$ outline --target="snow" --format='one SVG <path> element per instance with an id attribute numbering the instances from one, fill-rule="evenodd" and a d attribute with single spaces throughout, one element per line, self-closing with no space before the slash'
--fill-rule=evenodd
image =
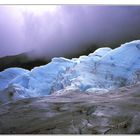
<path id="1" fill-rule="evenodd" d="M 107 48 L 109 47 L 100 48 L 95 51 L 87 56 L 80 56 L 79 58 L 67 59 L 62 57 L 58 58 L 53 58 L 49 64 L 43 66 L 35 67 L 30 71 L 19 68 L 11 68 L 4 71 L 0 73 L 0 100 L 8 100 L 9 95 L 9 91 L 15 94 L 12 97 L 13 100 L 23 98 L 45 96 L 52 94 L 56 92 L 60 94 L 62 90 L 77 90 L 89 92 L 94 94 L 95 93 L 99 94 L 108 92 L 110 89 L 114 89 L 120 87 L 136 83 L 140 81 L 140 40 L 136 40 L 128 43 L 126 43 L 115 49 Z"/>

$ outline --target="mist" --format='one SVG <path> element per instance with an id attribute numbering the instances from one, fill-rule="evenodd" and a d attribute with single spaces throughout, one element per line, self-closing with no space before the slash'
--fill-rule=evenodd
<path id="1" fill-rule="evenodd" d="M 44 10 L 38 14 L 38 11 L 22 10 L 20 6 L 2 6 L 1 4 L 0 9 L 0 57 L 11 55 L 19 54 L 25 52 L 27 52 L 30 57 L 36 58 L 41 57 L 50 58 L 58 56 L 72 56 L 75 54 L 79 54 L 87 49 L 92 46 L 93 50 L 95 46 L 102 47 L 117 47 L 126 42 L 140 38 L 140 15 L 140 6 L 106 6 L 84 5 L 57 5 L 54 11 Z M 46 6 L 42 5 L 43 9 Z"/>

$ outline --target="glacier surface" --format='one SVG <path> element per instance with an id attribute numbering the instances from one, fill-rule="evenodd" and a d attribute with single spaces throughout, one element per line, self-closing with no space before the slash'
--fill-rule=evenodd
<path id="1" fill-rule="evenodd" d="M 111 89 L 113 89 L 124 86 L 134 84 L 140 81 L 140 40 L 136 40 L 128 43 L 126 43 L 115 49 L 107 48 L 109 47 L 100 48 L 95 51 L 87 56 L 81 56 L 78 58 L 68 59 L 60 57 L 61 58 L 53 58 L 51 62 L 46 65 L 33 68 L 31 71 L 19 68 L 10 68 L 0 73 L 0 101 L 1 103 L 22 98 L 45 96 L 52 94 L 56 92 L 61 93 L 61 90 L 78 90 L 88 92 L 105 93 Z"/>

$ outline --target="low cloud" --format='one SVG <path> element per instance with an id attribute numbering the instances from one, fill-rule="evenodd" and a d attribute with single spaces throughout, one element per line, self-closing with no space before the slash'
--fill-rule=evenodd
<path id="1" fill-rule="evenodd" d="M 18 5 L 13 7 L 0 6 L 0 57 L 7 55 L 16 54 L 24 52 L 31 52 L 28 54 L 32 57 L 38 57 L 43 56 L 49 58 L 56 56 L 64 56 L 73 54 L 85 49 L 86 45 L 90 43 L 96 44 L 100 46 L 111 46 L 118 42 L 118 44 L 125 41 L 130 41 L 134 39 L 139 39 L 140 35 L 140 15 L 140 6 L 96 6 L 92 5 L 88 6 L 84 5 L 69 5 L 57 6 L 56 10 L 53 12 L 44 11 L 42 14 L 36 14 L 35 12 L 19 11 Z"/>

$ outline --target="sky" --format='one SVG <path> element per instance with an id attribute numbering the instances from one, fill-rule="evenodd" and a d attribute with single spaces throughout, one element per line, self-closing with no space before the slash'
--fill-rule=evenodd
<path id="1" fill-rule="evenodd" d="M 27 52 L 30 57 L 43 57 L 50 58 L 58 56 L 71 56 L 85 51 L 89 46 L 94 48 L 95 46 L 102 47 L 117 47 L 126 42 L 129 41 L 140 39 L 140 6 L 108 6 L 86 5 L 14 5 L 8 6 L 0 5 L 0 57 L 18 54 L 22 53 Z"/>

